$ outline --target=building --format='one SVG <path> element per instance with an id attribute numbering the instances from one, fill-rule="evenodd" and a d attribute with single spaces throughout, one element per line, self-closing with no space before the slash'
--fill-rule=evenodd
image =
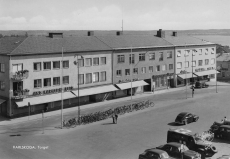
<path id="1" fill-rule="evenodd" d="M 17 117 L 40 113 L 44 110 L 49 111 L 61 109 L 63 100 L 63 108 L 65 108 L 122 97 L 135 95 L 137 93 L 150 92 L 173 87 L 183 86 L 192 81 L 202 79 L 211 80 L 215 80 L 215 58 L 216 52 L 215 44 L 200 40 L 196 38 L 184 36 L 177 36 L 176 32 L 171 35 L 167 35 L 160 29 L 156 35 L 137 36 L 135 35 L 124 35 L 120 32 L 113 36 L 95 36 L 93 31 L 89 31 L 87 36 L 64 37 L 62 33 L 51 33 L 47 36 L 31 37 L 5 37 L 0 39 L 0 106 L 1 114 L 11 117 Z M 194 66 L 191 68 L 192 60 Z"/>
<path id="2" fill-rule="evenodd" d="M 217 70 L 220 72 L 217 76 L 217 80 L 220 81 L 230 81 L 230 55 L 229 53 L 225 53 L 223 54 L 219 56 L 218 55 L 216 59 L 217 61 Z"/>

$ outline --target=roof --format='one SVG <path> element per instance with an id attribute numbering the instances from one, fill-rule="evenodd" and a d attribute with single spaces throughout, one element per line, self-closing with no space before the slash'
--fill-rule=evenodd
<path id="1" fill-rule="evenodd" d="M 0 38 L 0 54 L 6 54 L 11 52 L 19 46 L 26 38 L 27 37 L 4 37 Z"/>
<path id="2" fill-rule="evenodd" d="M 222 54 L 217 57 L 216 58 L 217 61 L 230 61 L 230 54 L 228 53 L 224 53 Z"/>
<path id="3" fill-rule="evenodd" d="M 193 135 L 191 130 L 186 129 L 182 128 L 177 128 L 173 129 L 169 129 L 169 131 L 170 131 L 182 134 L 186 134 Z"/>
<path id="4" fill-rule="evenodd" d="M 119 36 L 97 36 L 98 40 L 99 39 L 110 47 L 114 49 L 126 48 L 130 48 L 147 47 L 164 47 L 169 46 L 173 47 L 174 46 L 170 43 L 161 38 L 157 37 L 153 35 L 121 35 Z"/>
<path id="5" fill-rule="evenodd" d="M 192 45 L 207 45 L 214 44 L 216 43 L 212 43 L 198 38 L 190 36 L 165 36 L 165 38 L 164 39 L 171 43 L 171 44 L 179 46 Z"/>
<path id="6" fill-rule="evenodd" d="M 182 112 L 177 115 L 179 116 L 183 116 L 189 113 L 187 112 Z"/>

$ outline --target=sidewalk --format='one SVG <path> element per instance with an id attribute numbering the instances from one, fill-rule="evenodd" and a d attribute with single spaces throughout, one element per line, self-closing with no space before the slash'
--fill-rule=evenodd
<path id="1" fill-rule="evenodd" d="M 1 121 L 0 122 L 0 126 L 11 124 L 19 123 L 29 121 L 41 119 L 41 114 L 37 114 L 35 115 L 34 115 L 18 118 Z M 81 110 L 87 109 L 99 106 L 105 106 L 109 104 L 116 103 L 124 101 L 128 101 L 131 100 L 130 97 L 123 97 L 125 98 L 120 98 L 102 102 L 94 103 L 81 106 L 80 107 Z M 160 94 L 172 92 L 183 90 L 186 88 L 184 87 L 180 87 L 176 88 L 172 88 L 156 91 L 154 93 L 150 92 L 145 92 L 141 94 L 138 94 L 132 97 L 133 100 L 140 98 L 146 97 L 148 96 L 152 96 L 156 94 Z M 220 82 L 208 82 L 206 83 L 210 85 L 210 89 L 215 87 L 217 83 L 217 86 L 230 86 L 230 83 Z M 45 117 L 60 116 L 60 111 L 62 110 L 57 110 L 55 111 L 47 112 L 45 113 Z M 78 110 L 78 107 L 73 107 L 71 108 L 63 109 L 63 114 L 67 114 Z"/>

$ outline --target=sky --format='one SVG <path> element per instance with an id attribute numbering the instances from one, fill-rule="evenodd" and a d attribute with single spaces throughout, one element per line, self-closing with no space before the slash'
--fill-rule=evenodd
<path id="1" fill-rule="evenodd" d="M 230 29 L 230 0 L 0 0 L 0 30 L 121 30 L 123 25 L 123 30 L 156 30 L 160 29 L 167 30 L 180 30 L 203 29 Z"/>

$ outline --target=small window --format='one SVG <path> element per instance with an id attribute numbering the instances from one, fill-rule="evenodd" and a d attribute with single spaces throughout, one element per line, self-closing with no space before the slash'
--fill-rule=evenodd
<path id="1" fill-rule="evenodd" d="M 92 79 L 94 83 L 99 82 L 99 72 L 94 72 L 93 75 L 93 79 Z"/>
<path id="2" fill-rule="evenodd" d="M 198 62 L 198 66 L 202 66 L 203 62 L 203 60 L 199 60 Z"/>
<path id="3" fill-rule="evenodd" d="M 181 51 L 179 51 L 181 50 L 177 51 L 177 57 L 181 57 Z"/>
<path id="4" fill-rule="evenodd" d="M 41 80 L 42 79 L 37 79 L 35 80 L 34 81 L 34 88 L 41 88 L 42 85 Z"/>
<path id="5" fill-rule="evenodd" d="M 134 68 L 133 70 L 133 74 L 138 74 L 138 68 Z"/>
<path id="6" fill-rule="evenodd" d="M 124 63 L 125 62 L 125 58 L 124 55 L 117 55 L 117 59 L 118 63 Z"/>
<path id="7" fill-rule="evenodd" d="M 173 64 L 169 64 L 169 70 L 172 70 L 173 68 Z"/>
<path id="8" fill-rule="evenodd" d="M 44 78 L 44 82 L 42 83 L 44 83 L 44 87 L 50 87 L 51 85 L 51 78 Z"/>
<path id="9" fill-rule="evenodd" d="M 152 73 L 153 71 L 153 66 L 149 66 L 149 73 Z"/>
<path id="10" fill-rule="evenodd" d="M 53 84 L 54 86 L 59 85 L 60 85 L 60 77 L 53 77 Z"/>
<path id="11" fill-rule="evenodd" d="M 215 48 L 212 48 L 211 50 L 211 54 L 215 54 Z"/>
<path id="12" fill-rule="evenodd" d="M 182 62 L 177 62 L 177 69 L 181 69 L 182 67 Z"/>
<path id="13" fill-rule="evenodd" d="M 53 69 L 60 69 L 60 61 L 53 61 Z"/>
<path id="14" fill-rule="evenodd" d="M 51 70 L 51 62 L 43 62 L 43 69 L 46 70 Z"/>
<path id="15" fill-rule="evenodd" d="M 94 66 L 99 65 L 99 58 L 93 58 L 93 64 Z"/>
<path id="16" fill-rule="evenodd" d="M 166 71 L 166 65 L 162 65 L 162 71 Z"/>
<path id="17" fill-rule="evenodd" d="M 135 55 L 134 54 L 130 54 L 129 57 L 129 64 L 134 64 L 135 62 Z"/>
<path id="18" fill-rule="evenodd" d="M 189 66 L 189 61 L 186 61 L 185 63 L 185 67 L 188 68 Z"/>
<path id="19" fill-rule="evenodd" d="M 209 59 L 205 59 L 205 65 L 209 65 Z"/>
<path id="20" fill-rule="evenodd" d="M 185 50 L 185 55 L 186 57 L 189 56 L 190 50 Z"/>
<path id="21" fill-rule="evenodd" d="M 63 68 L 69 68 L 69 61 L 67 60 L 65 61 L 63 61 Z"/>
<path id="22" fill-rule="evenodd" d="M 85 66 L 92 66 L 92 59 L 90 58 L 86 58 L 85 61 Z"/>
<path id="23" fill-rule="evenodd" d="M 34 63 L 34 71 L 41 71 L 41 62 L 36 62 L 38 63 Z"/>
<path id="24" fill-rule="evenodd" d="M 101 57 L 101 65 L 105 65 L 106 63 L 106 57 Z"/>
<path id="25" fill-rule="evenodd" d="M 142 67 L 141 69 L 141 73 L 146 73 L 146 67 Z"/>
<path id="26" fill-rule="evenodd" d="M 87 73 L 86 76 L 86 84 L 91 83 L 92 83 L 92 73 Z"/>
<path id="27" fill-rule="evenodd" d="M 202 49 L 200 49 L 199 52 L 200 55 L 202 55 Z"/>
<path id="28" fill-rule="evenodd" d="M 69 76 L 63 76 L 63 84 L 69 84 Z"/>
<path id="29" fill-rule="evenodd" d="M 215 59 L 211 59 L 211 64 L 210 62 L 211 65 L 215 64 Z"/>
<path id="30" fill-rule="evenodd" d="M 84 84 L 84 74 L 79 74 L 78 81 L 79 79 L 79 85 Z"/>
<path id="31" fill-rule="evenodd" d="M 172 58 L 172 51 L 168 51 L 167 54 L 167 58 Z"/>
<path id="32" fill-rule="evenodd" d="M 158 73 L 160 70 L 160 65 L 157 65 L 156 70 Z"/>
<path id="33" fill-rule="evenodd" d="M 4 81 L 0 81 L 0 90 L 4 91 L 5 89 L 5 82 Z"/>
<path id="34" fill-rule="evenodd" d="M 145 61 L 145 53 L 140 53 L 139 56 L 139 61 Z"/>
<path id="35" fill-rule="evenodd" d="M 80 67 L 84 67 L 84 59 L 78 59 L 79 68 Z"/>
<path id="36" fill-rule="evenodd" d="M 208 49 L 205 49 L 205 55 L 208 55 Z"/>
<path id="37" fill-rule="evenodd" d="M 163 52 L 159 52 L 159 61 L 163 61 Z"/>
<path id="38" fill-rule="evenodd" d="M 0 72 L 4 73 L 5 71 L 5 64 L 1 63 L 0 66 Z"/>
<path id="39" fill-rule="evenodd" d="M 117 70 L 116 73 L 117 76 L 122 76 L 122 70 Z"/>
<path id="40" fill-rule="evenodd" d="M 196 65 L 196 61 L 192 61 L 192 67 L 195 67 Z"/>
<path id="41" fill-rule="evenodd" d="M 106 81 L 106 71 L 102 71 L 104 72 L 101 72 L 100 80 L 102 81 Z"/>
<path id="42" fill-rule="evenodd" d="M 155 53 L 149 53 L 149 60 L 155 60 Z"/>
<path id="43" fill-rule="evenodd" d="M 130 69 L 125 69 L 125 74 L 126 76 L 130 75 Z"/>

